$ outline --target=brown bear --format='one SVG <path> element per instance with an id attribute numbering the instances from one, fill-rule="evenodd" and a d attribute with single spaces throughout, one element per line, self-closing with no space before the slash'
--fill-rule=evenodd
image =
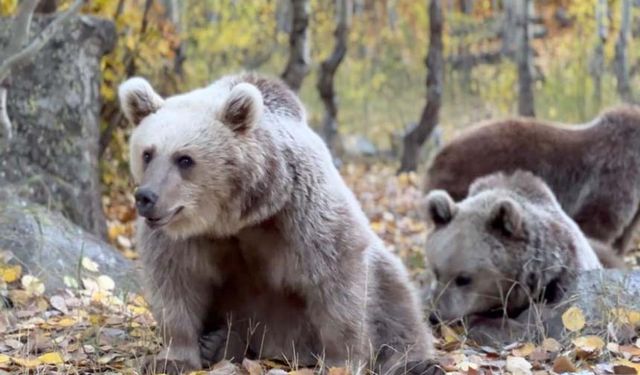
<path id="1" fill-rule="evenodd" d="M 432 283 L 433 321 L 448 321 L 466 318 L 470 326 L 482 321 L 484 325 L 495 317 L 500 321 L 502 317 L 516 319 L 534 304 L 543 303 L 553 304 L 559 302 L 578 271 L 602 268 L 588 241 L 574 221 L 564 212 L 551 191 L 543 181 L 529 172 L 517 171 L 511 175 L 497 173 L 477 179 L 470 188 L 469 196 L 457 204 L 445 190 L 435 190 L 429 193 L 426 203 L 428 215 L 434 227 L 428 236 L 426 244 L 426 258 L 434 278 Z"/>
<path id="2" fill-rule="evenodd" d="M 425 186 L 427 191 L 438 189 L 446 190 L 454 200 L 458 201 L 466 197 L 469 186 L 476 178 L 499 171 L 512 172 L 518 169 L 528 170 L 540 177 L 550 186 L 563 208 L 578 224 L 587 236 L 615 248 L 618 254 L 623 255 L 627 249 L 640 215 L 640 111 L 639 107 L 625 106 L 608 110 L 586 125 L 560 126 L 533 119 L 515 119 L 491 122 L 467 130 L 444 147 L 436 156 L 427 173 Z"/>
<path id="3" fill-rule="evenodd" d="M 145 366 L 145 372 L 177 372 L 198 369 L 205 364 L 228 358 L 241 361 L 245 356 L 293 361 L 299 366 L 364 366 L 385 373 L 436 371 L 427 360 L 433 355 L 431 334 L 422 317 L 418 298 L 401 261 L 387 250 L 373 231 L 356 200 L 341 178 L 323 141 L 308 127 L 305 112 L 297 97 L 282 82 L 253 74 L 226 76 L 207 87 L 163 100 L 143 78 L 133 78 L 122 84 L 118 92 L 124 113 L 136 127 L 130 139 L 130 164 L 137 187 L 135 195 L 139 218 L 137 234 L 151 305 L 166 348 Z"/>

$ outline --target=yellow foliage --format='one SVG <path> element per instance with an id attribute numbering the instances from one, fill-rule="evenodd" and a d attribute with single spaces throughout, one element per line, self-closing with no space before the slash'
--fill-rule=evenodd
<path id="1" fill-rule="evenodd" d="M 57 352 L 50 352 L 44 354 L 37 357 L 37 360 L 44 364 L 49 364 L 56 365 L 64 363 L 64 359 L 63 359 L 61 354 Z"/>
<path id="2" fill-rule="evenodd" d="M 585 325 L 585 318 L 583 312 L 577 306 L 572 306 L 563 313 L 562 317 L 562 321 L 565 328 L 570 331 L 575 332 L 580 331 Z"/>
<path id="3" fill-rule="evenodd" d="M 0 264 L 0 274 L 5 283 L 11 283 L 19 280 L 22 274 L 22 269 L 20 265 L 4 265 Z"/>

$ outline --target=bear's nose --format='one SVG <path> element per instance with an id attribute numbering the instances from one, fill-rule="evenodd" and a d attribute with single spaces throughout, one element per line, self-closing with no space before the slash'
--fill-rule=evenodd
<path id="1" fill-rule="evenodd" d="M 158 197 L 154 192 L 147 188 L 138 188 L 135 193 L 136 207 L 140 216 L 146 217 L 150 217 L 153 209 Z"/>

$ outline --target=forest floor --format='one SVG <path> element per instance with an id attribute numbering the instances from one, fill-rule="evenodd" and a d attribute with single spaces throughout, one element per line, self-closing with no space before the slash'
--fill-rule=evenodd
<path id="1" fill-rule="evenodd" d="M 0 250 L 0 291 L 14 306 L 0 311 L 0 373 L 74 374 L 83 373 L 114 373 L 135 374 L 142 358 L 158 351 L 159 343 L 154 332 L 155 323 L 143 298 L 134 294 L 120 295 L 110 277 L 100 274 L 100 266 L 89 259 L 84 258 L 81 264 L 88 275 L 79 287 L 70 280 L 68 289 L 50 297 L 44 297 L 44 286 L 35 276 L 23 275 L 20 267 L 12 266 L 10 252 Z M 564 345 L 550 338 L 541 343 L 519 342 L 502 347 L 479 346 L 465 340 L 452 329 L 445 328 L 436 333 L 437 356 L 441 365 L 447 372 L 465 374 L 498 373 L 531 374 L 548 374 L 570 372 L 609 374 L 616 373 L 633 374 L 640 373 L 640 340 L 622 343 L 610 342 L 604 337 L 580 336 L 580 326 L 574 327 L 574 339 Z M 419 211 L 423 195 L 418 176 L 414 174 L 395 176 L 393 167 L 382 165 L 358 165 L 346 165 L 343 169 L 344 177 L 357 196 L 370 219 L 372 227 L 384 240 L 390 249 L 401 256 L 419 285 L 424 283 L 424 269 L 423 248 L 427 229 Z M 132 240 L 134 212 L 130 194 L 115 194 L 105 199 L 105 207 L 109 221 L 109 237 L 127 258 L 136 259 L 135 244 Z M 244 360 L 240 366 L 224 362 L 198 374 L 219 374 L 240 373 L 254 375 L 265 373 L 302 375 L 313 374 L 312 370 L 292 368 L 284 363 Z M 628 323 L 637 331 L 640 326 L 640 312 L 633 312 L 627 316 Z M 635 252 L 626 259 L 631 267 L 637 268 L 640 252 Z M 581 312 L 573 310 L 574 320 L 580 322 Z M 332 374 L 346 374 L 342 369 L 333 369 Z"/>

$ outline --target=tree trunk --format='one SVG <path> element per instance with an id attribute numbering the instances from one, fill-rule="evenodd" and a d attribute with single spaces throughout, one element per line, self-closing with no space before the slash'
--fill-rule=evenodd
<path id="1" fill-rule="evenodd" d="M 533 55 L 530 43 L 531 38 L 530 25 L 530 21 L 532 14 L 533 3 L 529 0 L 523 0 L 518 8 L 520 10 L 517 18 L 521 29 L 521 39 L 518 51 L 518 81 L 519 85 L 518 108 L 518 114 L 522 116 L 535 117 L 535 109 L 533 86 Z"/>
<path id="2" fill-rule="evenodd" d="M 297 92 L 300 88 L 304 79 L 309 72 L 310 68 L 309 26 L 310 7 L 309 0 L 291 0 L 292 26 L 289 38 L 290 53 L 287 65 L 281 76 L 285 83 L 293 90 Z"/>
<path id="3" fill-rule="evenodd" d="M 174 27 L 176 34 L 180 37 L 180 41 L 173 47 L 175 58 L 174 56 L 173 72 L 182 79 L 184 74 L 183 65 L 186 58 L 185 43 L 183 42 L 181 33 L 182 29 L 182 19 L 181 2 L 177 0 L 164 0 L 164 4 L 167 18 L 170 20 Z"/>
<path id="4" fill-rule="evenodd" d="M 334 48 L 330 56 L 321 63 L 319 75 L 317 83 L 317 88 L 325 108 L 325 112 L 322 126 L 324 139 L 331 152 L 335 156 L 338 128 L 337 119 L 338 105 L 334 87 L 334 80 L 337 69 L 347 53 L 348 34 L 352 9 L 352 4 L 351 0 L 336 0 L 336 28 L 334 32 L 335 43 Z"/>
<path id="5" fill-rule="evenodd" d="M 594 83 L 594 98 L 598 108 L 602 102 L 602 76 L 604 72 L 605 59 L 604 58 L 604 48 L 607 38 L 607 28 L 605 23 L 607 12 L 607 0 L 598 0 L 596 6 L 596 11 L 597 39 L 591 66 L 591 72 Z"/>
<path id="6" fill-rule="evenodd" d="M 630 84 L 629 67 L 628 63 L 627 48 L 631 22 L 631 0 L 622 0 L 621 5 L 621 13 L 622 19 L 618 39 L 615 46 L 615 70 L 617 82 L 617 91 L 622 100 L 629 103 L 633 103 L 633 96 Z"/>
<path id="7" fill-rule="evenodd" d="M 423 111 L 419 122 L 414 128 L 409 130 L 404 137 L 403 142 L 404 146 L 399 173 L 413 171 L 417 169 L 418 160 L 421 147 L 439 121 L 439 112 L 441 105 L 444 75 L 443 40 L 443 16 L 441 0 L 431 0 L 429 8 L 429 20 L 430 34 L 429 47 L 426 62 L 426 66 L 428 71 L 426 84 L 427 88 L 427 102 Z"/>

